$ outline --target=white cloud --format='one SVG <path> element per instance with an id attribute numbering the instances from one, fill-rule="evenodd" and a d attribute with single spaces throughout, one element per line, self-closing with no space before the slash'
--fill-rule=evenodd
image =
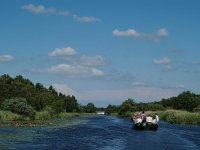
<path id="1" fill-rule="evenodd" d="M 130 29 L 122 31 L 121 31 L 117 29 L 113 30 L 113 32 L 112 32 L 114 36 L 118 36 L 131 37 L 143 39 L 153 40 L 153 41 L 157 42 L 161 40 L 161 38 L 167 37 L 168 35 L 168 33 L 166 29 L 164 28 L 162 28 L 157 31 L 158 32 L 148 34 L 144 33 L 137 32 L 135 29 Z"/>
<path id="2" fill-rule="evenodd" d="M 67 85 L 65 84 L 60 84 L 56 83 L 52 85 L 55 89 L 56 91 L 66 95 L 73 95 L 77 97 L 80 95 L 74 90 Z"/>
<path id="3" fill-rule="evenodd" d="M 171 66 L 171 60 L 169 58 L 165 57 L 164 57 L 160 59 L 155 59 L 154 58 L 153 63 L 159 65 L 163 65 L 162 71 L 166 72 L 170 72 L 176 70 L 176 69 Z"/>
<path id="4" fill-rule="evenodd" d="M 141 34 L 137 32 L 137 31 L 133 29 L 129 29 L 125 31 L 120 31 L 117 29 L 116 29 L 113 31 L 113 35 L 118 36 L 130 36 L 137 37 L 141 36 Z"/>
<path id="5" fill-rule="evenodd" d="M 107 63 L 105 59 L 101 56 L 87 57 L 89 56 L 81 56 L 80 59 L 81 64 L 88 65 L 88 66 L 99 65 L 105 65 Z"/>
<path id="6" fill-rule="evenodd" d="M 183 84 L 179 84 L 175 86 L 177 89 L 185 89 L 185 86 Z"/>
<path id="7" fill-rule="evenodd" d="M 73 19 L 79 22 L 91 23 L 94 22 L 99 22 L 102 21 L 98 18 L 91 16 L 83 16 L 83 17 L 73 14 L 75 15 L 71 14 L 70 13 L 70 12 L 66 10 L 65 11 L 61 11 L 54 8 L 48 8 L 42 5 L 27 4 L 27 5 L 22 6 L 21 8 L 26 11 L 31 13 L 38 14 L 49 14 L 63 16 L 69 16 L 73 17 Z"/>
<path id="8" fill-rule="evenodd" d="M 53 66 L 49 68 L 39 69 L 35 68 L 31 69 L 32 72 L 45 73 L 45 72 L 55 74 L 63 74 L 73 78 L 82 78 L 104 76 L 104 72 L 96 68 L 90 67 L 79 65 L 62 64 L 58 64 L 58 65 Z"/>
<path id="9" fill-rule="evenodd" d="M 36 6 L 32 4 L 28 4 L 23 6 L 22 5 L 22 9 L 23 9 L 29 12 L 37 14 L 45 14 L 43 13 L 50 14 L 65 16 L 69 16 L 67 15 L 71 14 L 67 11 L 59 11 L 53 8 L 47 8 L 42 5 L 38 5 Z"/>
<path id="10" fill-rule="evenodd" d="M 153 62 L 155 64 L 165 64 L 166 65 L 171 63 L 171 60 L 168 58 L 164 57 L 160 59 L 154 59 Z"/>
<path id="11" fill-rule="evenodd" d="M 49 56 L 53 56 L 51 57 L 56 56 L 69 56 L 74 55 L 78 52 L 74 51 L 76 50 L 70 47 L 65 47 L 67 48 L 57 48 L 50 53 L 49 52 Z"/>
<path id="12" fill-rule="evenodd" d="M 62 73 L 67 75 L 71 77 L 87 77 L 98 76 L 102 76 L 105 74 L 102 71 L 95 68 L 89 67 L 78 65 L 61 64 L 60 64 L 56 66 L 53 66 L 49 69 L 48 70 L 49 73 Z"/>
<path id="13" fill-rule="evenodd" d="M 163 37 L 168 36 L 168 33 L 166 29 L 164 28 L 162 28 L 158 30 L 156 35 L 160 37 Z"/>
<path id="14" fill-rule="evenodd" d="M 0 61 L 11 61 L 15 58 L 13 56 L 9 55 L 0 55 Z"/>
<path id="15" fill-rule="evenodd" d="M 89 23 L 94 22 L 98 22 L 101 20 L 99 19 L 94 17 L 90 17 L 84 16 L 86 17 L 81 17 L 77 15 L 73 15 L 73 17 L 76 21 Z"/>

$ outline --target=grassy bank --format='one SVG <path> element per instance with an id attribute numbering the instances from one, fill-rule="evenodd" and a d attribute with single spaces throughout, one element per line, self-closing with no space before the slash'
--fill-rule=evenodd
<path id="1" fill-rule="evenodd" d="M 200 113 L 194 113 L 185 111 L 175 110 L 168 110 L 164 112 L 160 111 L 162 112 L 158 112 L 159 115 L 161 119 L 162 119 L 174 124 L 189 124 L 200 125 Z"/>
<path id="2" fill-rule="evenodd" d="M 8 111 L 0 111 L 0 125 L 1 127 L 18 126 L 16 127 L 28 126 L 32 127 L 39 126 L 54 126 L 62 124 L 65 124 L 72 123 L 68 120 L 63 118 L 70 117 L 87 116 L 93 116 L 97 114 L 95 113 L 61 113 L 53 116 L 52 117 L 48 111 L 46 111 L 36 112 L 35 120 L 33 121 L 31 121 L 29 117 L 25 117 L 21 115 L 16 114 Z"/>
<path id="3" fill-rule="evenodd" d="M 8 121 L 12 121 L 23 120 L 27 120 L 27 118 L 23 116 L 13 113 L 9 111 L 0 111 L 0 120 L 1 122 Z"/>
<path id="4" fill-rule="evenodd" d="M 200 113 L 195 113 L 179 110 L 168 110 L 164 111 L 146 111 L 145 113 L 149 116 L 155 116 L 155 113 L 159 113 L 158 114 L 161 120 L 163 120 L 173 124 L 187 124 L 200 125 Z M 132 115 L 132 113 L 129 113 L 128 116 L 131 117 Z M 135 112 L 140 114 L 142 112 Z"/>
<path id="5" fill-rule="evenodd" d="M 75 113 L 71 112 L 73 113 L 64 112 L 59 114 L 58 113 L 58 118 L 71 117 L 78 117 L 89 116 L 93 116 L 97 114 L 95 113 Z"/>

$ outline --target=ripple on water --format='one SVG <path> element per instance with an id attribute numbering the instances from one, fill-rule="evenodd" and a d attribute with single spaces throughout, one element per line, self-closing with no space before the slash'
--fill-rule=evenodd
<path id="1" fill-rule="evenodd" d="M 168 150 L 193 150 L 200 149 L 200 127 L 176 125 L 172 125 L 164 122 L 160 122 L 158 131 L 142 131 L 132 130 L 130 127 L 130 119 L 124 119 L 111 116 L 95 116 L 97 117 L 72 118 L 77 122 L 73 124 L 67 124 L 56 126 L 45 127 L 27 128 L 0 128 L 0 149 L 3 150 L 15 149 L 18 150 L 52 149 L 61 150 L 100 150 L 130 150 L 134 149 L 141 150 L 139 149 Z"/>

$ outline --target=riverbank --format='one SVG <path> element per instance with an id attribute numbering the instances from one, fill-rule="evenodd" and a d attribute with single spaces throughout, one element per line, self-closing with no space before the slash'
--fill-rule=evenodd
<path id="1" fill-rule="evenodd" d="M 145 113 L 149 116 L 155 116 L 155 113 L 159 113 L 158 114 L 161 120 L 163 120 L 173 124 L 187 124 L 196 125 L 200 125 L 200 113 L 195 113 L 186 111 L 178 110 L 168 110 L 164 111 L 146 111 Z M 132 113 L 128 113 L 128 115 L 126 116 L 131 117 L 132 115 Z M 142 112 L 134 112 L 139 114 Z"/>
<path id="2" fill-rule="evenodd" d="M 64 119 L 76 121 L 75 123 L 69 124 L 65 124 L 58 126 L 32 127 L 23 127 L 0 128 L 0 150 L 12 150 L 10 149 L 18 150 L 37 150 L 35 149 L 44 150 L 52 149 L 59 150 L 85 150 L 101 150 L 112 149 L 117 150 L 148 149 L 159 150 L 166 149 L 191 150 L 195 150 L 200 149 L 200 126 L 180 125 L 170 125 L 163 121 L 159 123 L 160 128 L 157 132 L 147 131 L 141 132 L 137 130 L 133 130 L 130 125 L 130 119 L 122 118 L 111 116 L 96 115 L 92 117 L 78 117 L 66 118 Z"/>
<path id="3" fill-rule="evenodd" d="M 9 111 L 0 111 L 0 127 L 30 127 L 47 126 L 57 126 L 65 124 L 69 124 L 74 123 L 74 121 L 66 118 L 75 117 L 93 116 L 97 114 L 95 113 L 65 113 L 67 112 L 57 114 L 53 116 L 53 117 L 49 115 L 49 113 L 45 111 L 41 112 L 37 112 L 36 115 L 35 120 L 30 120 L 30 118 L 29 117 L 25 117 L 21 115 L 16 114 Z"/>

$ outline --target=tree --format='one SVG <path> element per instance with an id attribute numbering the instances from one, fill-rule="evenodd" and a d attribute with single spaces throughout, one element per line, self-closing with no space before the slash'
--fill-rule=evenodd
<path id="1" fill-rule="evenodd" d="M 78 104 L 76 99 L 75 96 L 71 95 L 73 96 L 69 96 L 69 95 L 64 99 L 66 112 L 76 112 L 74 111 L 78 110 Z"/>
<path id="2" fill-rule="evenodd" d="M 88 113 L 94 113 L 96 110 L 96 108 L 94 104 L 92 103 L 88 103 L 85 107 L 85 112 Z"/>
<path id="3" fill-rule="evenodd" d="M 187 91 L 185 92 L 184 92 L 178 95 L 176 102 L 175 100 L 174 108 L 177 109 L 184 109 L 188 111 L 193 111 L 193 109 L 199 105 L 200 105 L 200 99 L 199 95 L 197 95 L 193 93 L 189 92 L 191 91 Z"/>
<path id="4" fill-rule="evenodd" d="M 136 110 L 136 105 L 135 107 L 136 104 L 133 99 L 128 98 L 130 99 L 125 100 L 120 107 L 120 109 L 118 113 L 120 116 L 126 116 L 127 112 L 131 112 Z"/>
<path id="5" fill-rule="evenodd" d="M 109 115 L 109 114 L 113 113 L 117 113 L 119 109 L 119 107 L 118 106 L 109 104 L 106 109 L 105 112 L 105 113 Z"/>
<path id="6" fill-rule="evenodd" d="M 64 101 L 63 100 L 60 100 L 53 102 L 51 106 L 51 107 L 56 114 L 64 111 Z"/>
<path id="7" fill-rule="evenodd" d="M 12 84 L 14 80 L 8 75 L 5 74 L 1 76 L 0 79 L 0 101 L 1 99 L 0 104 L 5 100 L 5 99 L 10 98 L 13 96 L 9 93 L 11 93 L 13 86 L 12 88 Z"/>

